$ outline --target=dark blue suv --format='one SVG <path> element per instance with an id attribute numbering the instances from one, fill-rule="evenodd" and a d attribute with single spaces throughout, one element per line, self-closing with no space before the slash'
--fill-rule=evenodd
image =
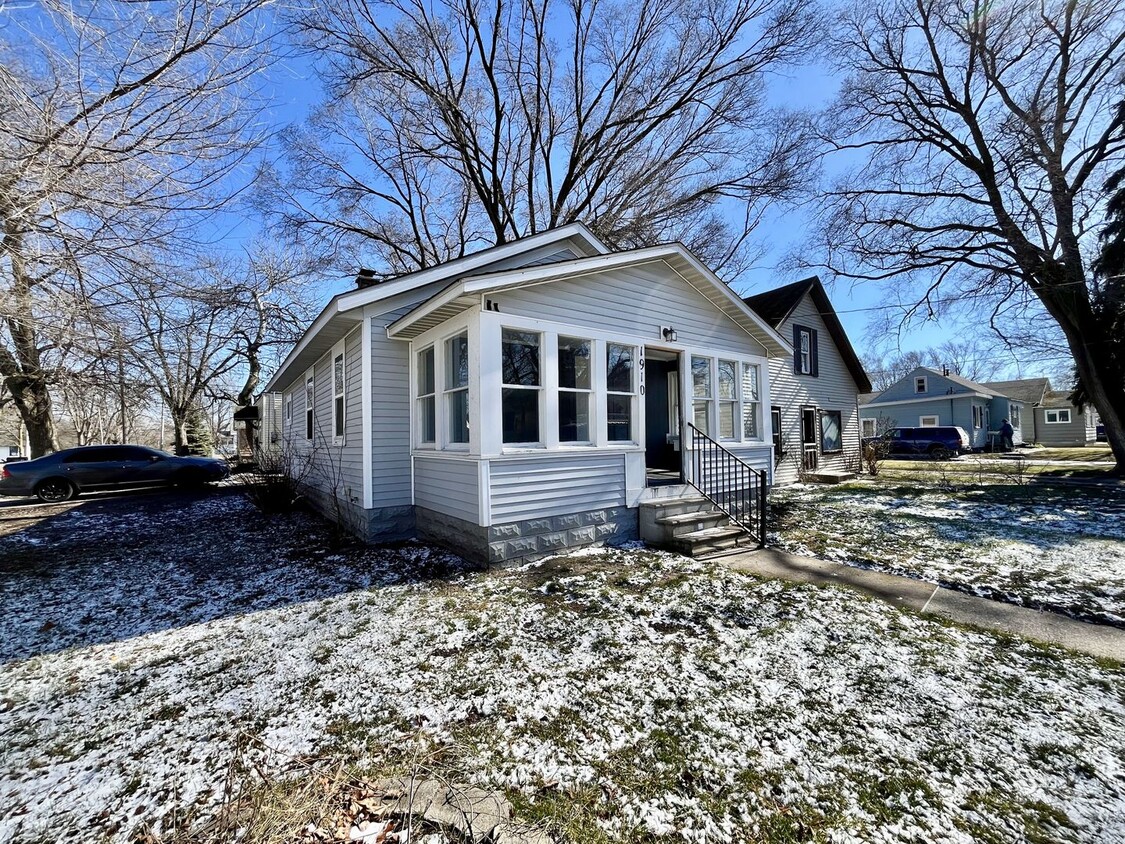
<path id="1" fill-rule="evenodd" d="M 958 454 L 971 451 L 968 433 L 963 428 L 952 426 L 937 426 L 933 427 L 899 427 L 890 429 L 881 436 L 864 439 L 864 446 L 871 445 L 884 447 L 887 454 L 895 456 L 927 456 L 933 459 L 948 459 Z"/>

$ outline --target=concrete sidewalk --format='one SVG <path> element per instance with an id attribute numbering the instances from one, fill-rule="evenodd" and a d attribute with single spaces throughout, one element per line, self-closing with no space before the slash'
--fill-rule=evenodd
<path id="1" fill-rule="evenodd" d="M 955 621 L 1011 634 L 1040 642 L 1060 645 L 1066 648 L 1091 655 L 1125 661 L 1125 629 L 1081 622 L 1056 613 L 1035 610 L 963 593 L 920 580 L 791 554 L 768 548 L 728 556 L 722 560 L 733 569 L 765 577 L 812 583 L 845 586 L 895 605 L 924 614 L 939 615 Z"/>

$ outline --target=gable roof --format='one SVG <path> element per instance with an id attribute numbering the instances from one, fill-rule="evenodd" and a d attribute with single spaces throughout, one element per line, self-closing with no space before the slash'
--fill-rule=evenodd
<path id="1" fill-rule="evenodd" d="M 819 277 L 812 277 L 745 298 L 744 302 L 764 319 L 775 330 L 790 316 L 805 296 L 809 295 L 835 344 L 860 393 L 871 393 L 872 385 L 831 303 Z"/>
<path id="2" fill-rule="evenodd" d="M 989 382 L 984 385 L 1003 396 L 1031 405 L 1042 404 L 1045 400 L 1046 396 L 1052 390 L 1049 378 L 1042 377 L 1038 378 L 1023 379 L 995 382 Z"/>
<path id="3" fill-rule="evenodd" d="M 929 371 L 954 383 L 981 394 L 991 397 L 1001 396 L 1002 394 L 995 390 L 985 385 L 952 373 L 946 374 L 932 369 Z"/>
<path id="4" fill-rule="evenodd" d="M 446 280 L 485 270 L 491 266 L 515 259 L 522 255 L 571 241 L 594 255 L 605 255 L 609 250 L 584 224 L 576 222 L 501 244 L 431 267 L 341 293 L 333 297 L 294 346 L 263 389 L 267 392 L 286 386 L 362 322 L 364 307 L 406 292 Z M 365 277 L 362 268 L 357 277 L 357 283 Z"/>
<path id="5" fill-rule="evenodd" d="M 419 305 L 387 327 L 387 337 L 401 339 L 410 339 L 479 303 L 481 293 L 548 283 L 559 280 L 594 275 L 616 269 L 644 264 L 663 263 L 742 328 L 772 354 L 792 354 L 792 346 L 681 243 L 661 245 L 470 276 L 457 279 L 437 294 Z"/>

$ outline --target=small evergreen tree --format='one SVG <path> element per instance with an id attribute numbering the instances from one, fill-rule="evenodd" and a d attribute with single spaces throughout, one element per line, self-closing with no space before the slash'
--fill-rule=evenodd
<path id="1" fill-rule="evenodd" d="M 189 455 L 212 456 L 214 449 L 214 440 L 210 426 L 206 417 L 201 408 L 195 406 L 189 411 L 186 421 L 186 443 L 184 453 Z"/>

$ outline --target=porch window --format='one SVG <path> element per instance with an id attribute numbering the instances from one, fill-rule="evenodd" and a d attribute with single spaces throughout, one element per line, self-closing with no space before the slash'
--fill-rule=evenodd
<path id="1" fill-rule="evenodd" d="M 464 444 L 469 442 L 469 416 L 468 393 L 469 370 L 468 353 L 468 332 L 446 339 L 445 374 L 445 389 L 444 393 L 445 409 L 448 426 L 448 442 L 452 444 Z"/>
<path id="2" fill-rule="evenodd" d="M 634 401 L 636 393 L 635 362 L 635 347 L 612 343 L 606 343 L 607 433 L 608 442 L 630 442 L 634 440 L 632 426 Z"/>
<path id="3" fill-rule="evenodd" d="M 306 377 L 305 390 L 305 414 L 306 418 L 305 431 L 305 438 L 310 441 L 313 439 L 314 431 L 314 380 L 313 376 L 310 372 Z"/>
<path id="4" fill-rule="evenodd" d="M 734 439 L 736 435 L 736 422 L 738 402 L 737 366 L 736 362 L 723 360 L 719 360 L 717 369 L 718 377 L 718 403 L 719 437 L 723 439 Z"/>
<path id="5" fill-rule="evenodd" d="M 693 356 L 691 360 L 693 391 L 693 414 L 694 426 L 702 432 L 710 436 L 710 408 L 712 397 L 711 358 Z"/>
<path id="6" fill-rule="evenodd" d="M 559 441 L 563 443 L 590 443 L 590 408 L 592 343 L 588 340 L 559 336 L 557 353 L 559 396 Z"/>
<path id="7" fill-rule="evenodd" d="M 435 408 L 435 367 L 434 348 L 432 346 L 419 352 L 417 356 L 417 409 L 419 424 L 419 441 L 423 444 L 434 444 L 436 431 Z"/>
<path id="8" fill-rule="evenodd" d="M 760 397 L 760 382 L 759 369 L 757 365 L 744 363 L 742 383 L 743 439 L 748 440 L 756 440 L 761 439 L 761 433 L 760 420 L 761 416 Z"/>
<path id="9" fill-rule="evenodd" d="M 333 430 L 336 443 L 343 442 L 345 430 L 345 368 L 344 355 L 342 352 L 333 358 Z"/>
<path id="10" fill-rule="evenodd" d="M 842 423 L 841 412 L 837 410 L 822 410 L 820 414 L 821 432 L 821 452 L 825 454 L 842 452 Z"/>
<path id="11" fill-rule="evenodd" d="M 542 389 L 541 368 L 541 337 L 539 333 L 510 329 L 502 329 L 502 432 L 503 442 L 509 444 L 538 444 L 540 440 L 540 396 Z"/>

